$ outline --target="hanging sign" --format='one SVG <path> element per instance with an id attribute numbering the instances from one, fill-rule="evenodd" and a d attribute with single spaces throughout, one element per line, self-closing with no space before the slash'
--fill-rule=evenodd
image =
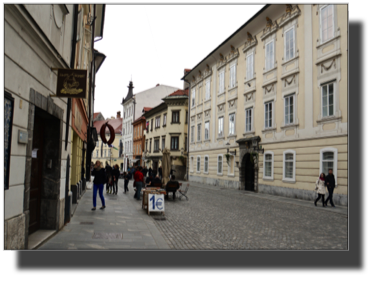
<path id="1" fill-rule="evenodd" d="M 87 74 L 87 70 L 65 69 L 52 68 L 52 70 L 58 70 L 57 88 L 55 97 L 78 98 L 86 98 Z"/>

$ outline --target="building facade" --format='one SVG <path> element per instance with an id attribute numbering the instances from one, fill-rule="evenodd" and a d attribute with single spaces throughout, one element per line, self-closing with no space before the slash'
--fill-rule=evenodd
<path id="1" fill-rule="evenodd" d="M 136 117 L 139 117 L 143 112 L 144 107 L 152 107 L 156 106 L 161 103 L 161 99 L 179 89 L 178 88 L 164 85 L 157 84 L 155 87 L 142 91 L 134 95 L 133 92 L 133 84 L 131 80 L 128 88 L 129 88 L 127 96 L 123 99 L 122 103 L 124 112 L 123 131 L 123 141 L 125 148 L 124 155 L 125 165 L 132 166 L 134 162 L 133 159 L 133 127 L 132 123 L 135 121 Z"/>
<path id="2" fill-rule="evenodd" d="M 162 103 L 144 114 L 146 120 L 145 143 L 145 152 L 143 157 L 148 167 L 151 167 L 156 173 L 162 162 L 162 151 L 166 148 L 170 151 L 170 155 L 172 168 L 177 179 L 181 180 L 185 179 L 186 171 L 187 141 L 188 123 L 188 90 L 177 90 L 163 99 Z"/>
<path id="3" fill-rule="evenodd" d="M 135 164 L 136 165 L 140 166 L 144 166 L 142 159 L 143 152 L 145 151 L 145 137 L 144 132 L 146 128 L 146 120 L 144 116 L 140 116 L 133 124 L 133 160 Z"/>
<path id="4" fill-rule="evenodd" d="M 310 200 L 314 198 L 315 183 L 321 172 L 327 173 L 329 168 L 333 169 L 337 185 L 334 194 L 335 204 L 347 205 L 348 155 L 347 114 L 348 94 L 347 88 L 348 44 L 348 5 L 316 5 L 267 5 L 182 78 L 190 83 L 190 103 L 189 180 L 193 181 L 233 188 Z"/>

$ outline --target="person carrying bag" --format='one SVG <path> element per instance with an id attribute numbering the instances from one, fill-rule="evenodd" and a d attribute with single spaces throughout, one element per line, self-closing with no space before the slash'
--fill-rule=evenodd
<path id="1" fill-rule="evenodd" d="M 314 205 L 317 206 L 317 202 L 322 198 L 322 203 L 324 208 L 325 207 L 328 205 L 325 202 L 326 187 L 325 184 L 325 177 L 324 173 L 321 173 L 319 178 L 316 182 L 316 186 L 315 191 L 317 192 L 318 196 L 316 200 L 314 201 Z"/>

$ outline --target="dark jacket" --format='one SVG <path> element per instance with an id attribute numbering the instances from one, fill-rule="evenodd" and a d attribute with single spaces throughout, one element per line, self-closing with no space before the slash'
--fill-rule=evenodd
<path id="1" fill-rule="evenodd" d="M 329 188 L 335 188 L 335 178 L 333 174 L 328 174 L 325 179 L 326 185 Z"/>
<path id="2" fill-rule="evenodd" d="M 116 169 L 112 169 L 112 175 L 117 181 L 119 179 L 120 175 L 120 171 L 119 170 L 115 168 Z"/>
<path id="3" fill-rule="evenodd" d="M 105 184 L 106 182 L 106 173 L 104 168 L 102 168 L 99 170 L 94 169 L 92 172 L 92 176 L 94 176 L 93 184 Z"/>
<path id="4" fill-rule="evenodd" d="M 132 179 L 132 175 L 129 171 L 128 173 L 124 175 L 124 179 L 127 180 L 128 180 Z"/>

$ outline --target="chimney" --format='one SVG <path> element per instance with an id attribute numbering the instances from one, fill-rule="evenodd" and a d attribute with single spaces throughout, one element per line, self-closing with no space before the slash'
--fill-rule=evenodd
<path id="1" fill-rule="evenodd" d="M 121 111 L 118 111 L 117 114 L 117 118 L 121 118 Z"/>
<path id="2" fill-rule="evenodd" d="M 160 86 L 160 84 L 157 84 L 156 87 Z"/>

